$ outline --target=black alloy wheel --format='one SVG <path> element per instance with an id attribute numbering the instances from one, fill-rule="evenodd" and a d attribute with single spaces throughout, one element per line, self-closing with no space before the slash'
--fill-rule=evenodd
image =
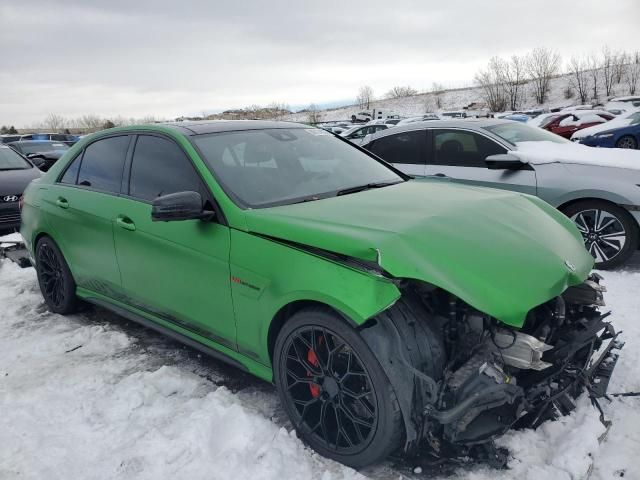
<path id="1" fill-rule="evenodd" d="M 289 338 L 285 347 L 286 355 L 286 389 L 297 412 L 296 428 L 304 428 L 308 434 L 313 435 L 329 449 L 347 452 L 360 449 L 368 444 L 375 429 L 377 418 L 377 404 L 370 377 L 356 353 L 338 335 L 323 328 L 311 327 L 301 327 Z"/>
<path id="2" fill-rule="evenodd" d="M 302 438 L 319 453 L 356 468 L 380 461 L 398 447 L 403 430 L 397 399 L 384 372 L 358 332 L 326 310 L 299 311 L 285 325 L 276 343 L 274 358 L 276 385 L 284 407 L 292 423 Z"/>
<path id="3" fill-rule="evenodd" d="M 43 237 L 38 243 L 36 249 L 36 267 L 38 280 L 41 292 L 50 310 L 56 313 L 64 314 L 71 313 L 76 310 L 77 304 L 77 299 L 75 295 L 75 290 L 76 286 L 68 266 L 58 246 L 48 237 Z"/>

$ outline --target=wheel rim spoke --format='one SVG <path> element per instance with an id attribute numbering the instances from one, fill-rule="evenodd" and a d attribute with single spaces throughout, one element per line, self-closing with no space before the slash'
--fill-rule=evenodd
<path id="1" fill-rule="evenodd" d="M 585 246 L 588 251 L 595 259 L 597 263 L 605 262 L 610 260 L 619 254 L 625 246 L 627 239 L 626 231 L 620 219 L 610 212 L 605 210 L 597 209 L 587 209 L 579 212 L 572 216 L 571 218 L 583 237 Z"/>
<path id="2" fill-rule="evenodd" d="M 376 430 L 377 412 L 376 396 L 371 379 L 358 355 L 342 337 L 324 327 L 304 326 L 293 332 L 285 343 L 281 358 L 285 362 L 283 390 L 285 401 L 292 406 L 292 421 L 296 428 L 318 440 L 327 448 L 337 451 L 352 451 L 365 448 Z"/>

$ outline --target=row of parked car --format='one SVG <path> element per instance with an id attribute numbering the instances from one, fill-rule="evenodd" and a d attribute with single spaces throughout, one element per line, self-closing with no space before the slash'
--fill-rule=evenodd
<path id="1" fill-rule="evenodd" d="M 20 216 L 18 205 L 24 188 L 34 179 L 40 177 L 42 171 L 46 171 L 74 144 L 81 138 L 77 135 L 54 133 L 33 133 L 29 134 L 8 134 L 0 135 L 0 235 L 13 231 L 20 226 Z"/>
<path id="2" fill-rule="evenodd" d="M 568 107 L 557 111 L 544 113 L 534 112 L 530 115 L 522 112 L 508 112 L 495 116 L 498 118 L 522 122 L 547 130 L 562 137 L 591 146 L 632 149 L 638 149 L 640 145 L 640 107 L 635 107 L 636 103 L 640 106 L 640 97 L 624 97 L 628 99 L 638 99 L 635 103 L 631 101 L 624 102 L 626 109 L 588 106 Z M 359 145 L 363 143 L 367 136 L 386 129 L 418 122 L 434 120 L 448 120 L 452 117 L 434 113 L 427 113 L 422 115 L 403 118 L 397 117 L 373 120 L 364 124 L 354 124 L 347 122 L 338 122 L 321 125 L 321 127 L 338 134 Z M 617 104 L 622 102 L 612 102 Z"/>

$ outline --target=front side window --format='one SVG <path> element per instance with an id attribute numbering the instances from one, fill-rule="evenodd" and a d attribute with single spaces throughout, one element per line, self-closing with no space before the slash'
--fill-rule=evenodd
<path id="1" fill-rule="evenodd" d="M 131 168 L 129 196 L 151 201 L 159 196 L 180 192 L 189 191 L 202 192 L 201 182 L 192 164 L 177 144 L 168 139 L 149 135 L 140 135 L 136 143 Z"/>
<path id="2" fill-rule="evenodd" d="M 506 149 L 495 142 L 481 135 L 472 132 L 459 130 L 433 130 L 434 147 L 433 164 L 438 165 L 442 165 L 472 167 L 486 167 L 485 161 L 486 157 L 495 154 L 506 153 Z"/>
<path id="3" fill-rule="evenodd" d="M 320 129 L 285 128 L 228 132 L 190 137 L 207 165 L 228 195 L 243 206 L 258 208 L 314 200 L 337 195 L 348 189 L 372 185 L 380 186 L 404 181 L 403 177 L 388 167 L 349 144 Z"/>
<path id="4" fill-rule="evenodd" d="M 83 186 L 93 189 L 113 193 L 119 193 L 122 179 L 122 174 L 129 142 L 129 136 L 125 136 L 110 137 L 96 141 L 86 147 L 81 163 L 78 178 L 77 184 Z"/>
<path id="5" fill-rule="evenodd" d="M 426 132 L 423 130 L 416 130 L 383 137 L 374 141 L 369 150 L 373 153 L 390 163 L 403 164 L 425 164 Z"/>

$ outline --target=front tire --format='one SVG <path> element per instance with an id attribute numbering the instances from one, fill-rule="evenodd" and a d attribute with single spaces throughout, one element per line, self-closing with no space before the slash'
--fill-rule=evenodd
<path id="1" fill-rule="evenodd" d="M 586 248 L 595 259 L 595 268 L 608 269 L 618 266 L 626 262 L 633 254 L 638 246 L 638 225 L 630 214 L 624 209 L 614 204 L 600 200 L 588 200 L 575 203 L 564 210 L 565 214 L 575 223 L 583 238 Z"/>
<path id="2" fill-rule="evenodd" d="M 284 408 L 300 437 L 318 453 L 354 468 L 359 468 L 381 461 L 399 447 L 404 430 L 399 406 L 393 389 L 381 366 L 361 336 L 335 313 L 323 308 L 310 308 L 299 311 L 286 322 L 277 339 L 274 350 L 274 376 L 277 389 Z"/>
<path id="3" fill-rule="evenodd" d="M 616 142 L 616 148 L 631 149 L 637 149 L 638 147 L 638 143 L 636 139 L 632 136 L 628 135 L 626 135 L 622 137 Z"/>
<path id="4" fill-rule="evenodd" d="M 62 253 L 56 243 L 49 237 L 45 236 L 40 239 L 36 246 L 36 268 L 38 280 L 41 292 L 48 307 L 52 312 L 65 315 L 77 311 L 78 304 L 78 300 L 75 294 L 76 285 L 67 263 Z"/>

